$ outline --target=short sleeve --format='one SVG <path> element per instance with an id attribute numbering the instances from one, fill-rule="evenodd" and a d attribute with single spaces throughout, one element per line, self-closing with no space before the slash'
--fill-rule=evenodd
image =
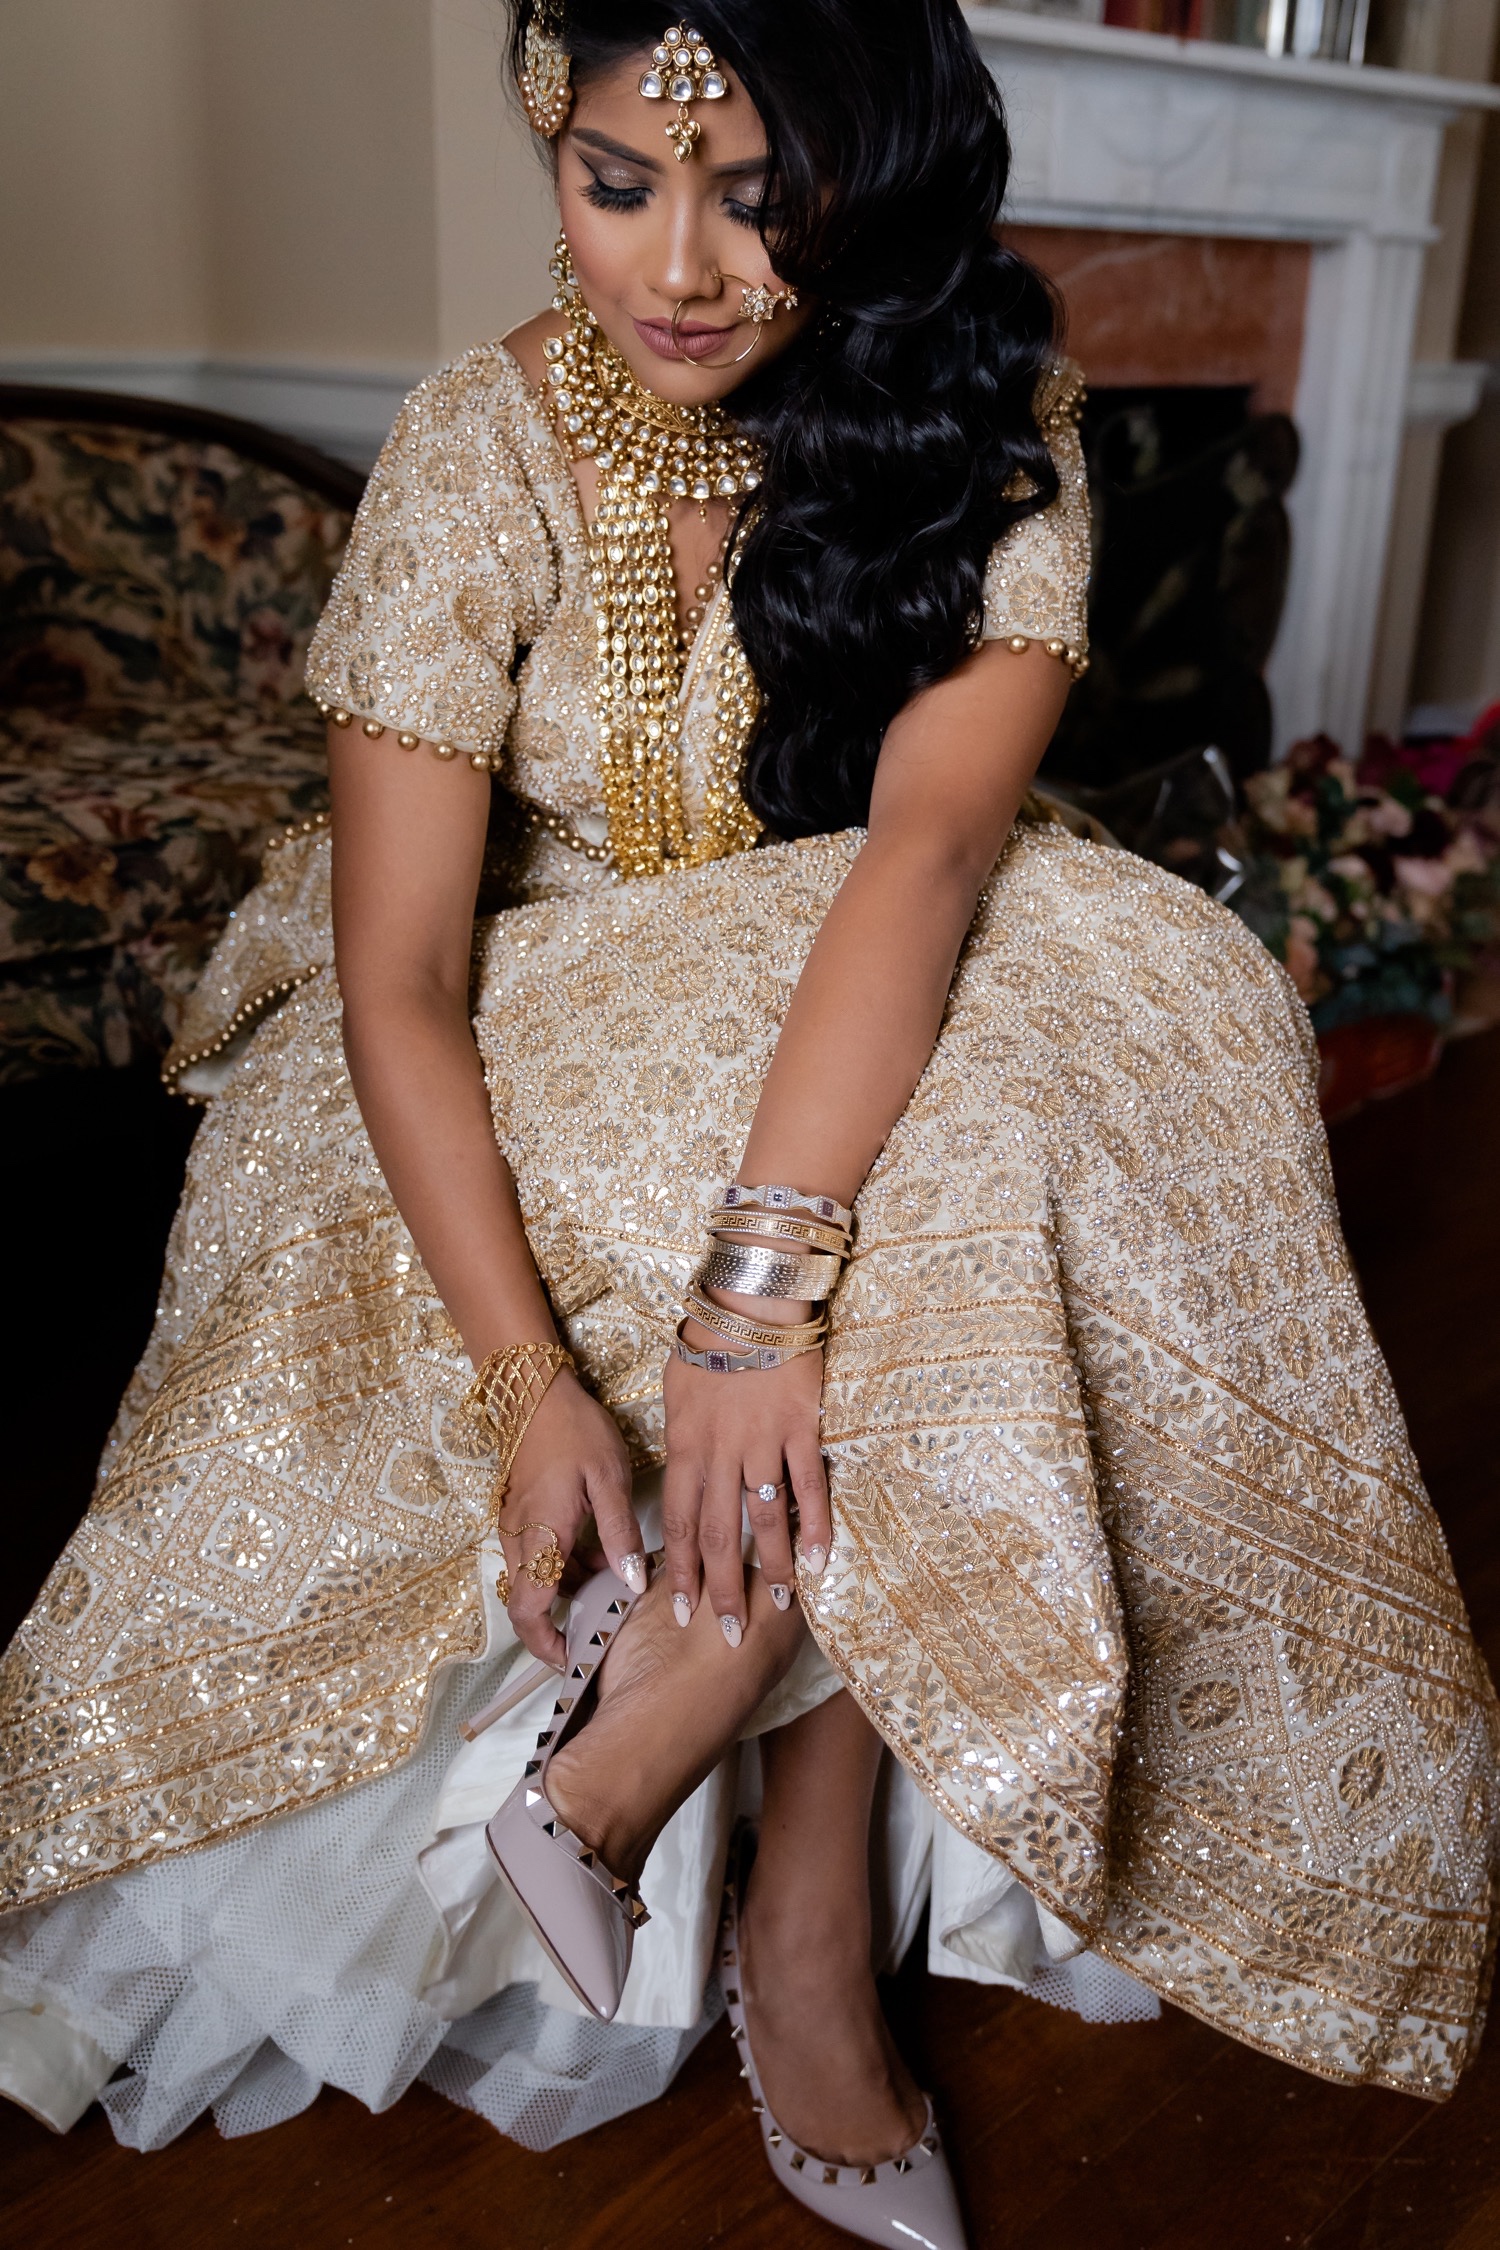
<path id="1" fill-rule="evenodd" d="M 1022 520 L 994 549 L 984 578 L 984 640 L 1041 641 L 1079 674 L 1087 666 L 1087 595 L 1090 560 L 1090 518 L 1087 480 L 1076 420 L 1085 389 L 1079 370 L 1065 363 L 1048 371 L 1037 399 L 1038 422 L 1059 472 L 1059 495 L 1044 509 Z"/>
<path id="2" fill-rule="evenodd" d="M 374 469 L 356 517 L 347 553 L 309 650 L 305 684 L 319 704 L 431 739 L 496 765 L 517 696 L 512 675 L 519 646 L 534 639 L 556 594 L 556 567 L 541 510 L 520 465 L 524 378 L 509 356 L 492 346 L 479 348 L 423 384 L 408 398 Z"/>

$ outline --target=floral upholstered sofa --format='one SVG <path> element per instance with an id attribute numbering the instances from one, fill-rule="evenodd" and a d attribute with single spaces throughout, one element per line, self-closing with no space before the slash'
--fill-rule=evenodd
<path id="1" fill-rule="evenodd" d="M 326 804 L 322 723 L 301 690 L 305 645 L 328 592 L 363 481 L 357 471 L 249 424 L 148 400 L 0 385 L 0 1084 L 66 1066 L 127 1063 L 166 1050 L 180 1006 L 231 910 L 255 879 L 266 839 Z"/>

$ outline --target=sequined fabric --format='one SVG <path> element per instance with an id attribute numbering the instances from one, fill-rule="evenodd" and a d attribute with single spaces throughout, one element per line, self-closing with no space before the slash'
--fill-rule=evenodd
<path id="1" fill-rule="evenodd" d="M 308 688 L 330 706 L 500 761 L 504 790 L 523 805 L 558 813 L 578 837 L 599 844 L 607 833 L 599 780 L 595 611 L 587 533 L 574 479 L 543 407 L 512 354 L 497 343 L 475 349 L 412 393 L 373 472 L 342 570 L 310 649 Z M 1078 384 L 1052 379 L 1040 411 L 1062 478 L 1058 502 L 1022 523 L 994 552 L 985 581 L 984 636 L 1058 641 L 1081 657 L 1087 648 L 1088 498 L 1074 415 Z M 712 824 L 719 673 L 740 653 L 723 591 L 710 606 L 684 681 L 680 751 L 683 809 L 695 834 Z M 512 895 L 526 900 L 614 879 L 542 829 L 512 874 Z"/>
<path id="2" fill-rule="evenodd" d="M 1173 877 L 1044 820 L 1024 818 L 982 897 L 933 1057 L 858 1200 L 855 1257 L 832 1306 L 825 1430 L 837 1527 L 833 1561 L 803 1601 L 820 1642 L 919 1787 L 1091 1947 L 1226 2031 L 1324 2075 L 1442 2095 L 1472 2051 L 1483 2012 L 1499 1798 L 1495 1705 L 1338 1231 L 1306 1017 L 1282 973 L 1244 926 Z M 482 1434 L 457 1409 L 471 1372 L 382 1183 L 344 1070 L 328 920 L 326 835 L 284 844 L 204 978 L 192 1038 L 225 1037 L 254 991 L 293 987 L 231 1070 L 196 1143 L 155 1331 L 111 1444 L 97 1498 L 4 1662 L 3 1902 L 44 1901 L 390 1770 L 418 1741 L 435 1672 L 482 1642 L 475 1560 L 489 1484 Z M 791 990 L 861 838 L 853 832 L 627 885 L 590 872 L 476 926 L 475 1029 L 531 1241 L 572 1350 L 643 1465 L 661 1458 L 661 1369 L 709 1210 L 736 1163 Z M 522 701 L 586 676 L 587 640 L 538 684 L 523 666 Z M 587 736 L 566 753 L 586 779 Z"/>
<path id="3" fill-rule="evenodd" d="M 1145 864 L 1043 825 L 1020 827 L 980 908 L 936 1054 L 859 1200 L 857 1255 L 834 1306 L 826 1427 L 838 1524 L 835 1561 L 808 1604 L 817 1634 L 899 1756 L 961 1830 L 1008 1861 L 1043 1904 L 1152 1986 L 1238 2035 L 1326 2074 L 1443 2092 L 1472 2045 L 1485 1959 L 1497 1801 L 1492 1698 L 1338 1234 L 1303 1014 L 1271 959 L 1231 916 Z M 43 1898 L 385 1770 L 415 1743 L 434 1668 L 478 1646 L 471 1557 L 488 1486 L 471 1423 L 455 1414 L 469 1371 L 379 1178 L 343 1068 L 333 975 L 325 968 L 266 1022 L 205 1123 L 170 1253 L 164 1307 L 94 1503 L 7 1660 L 6 1898 Z M 480 927 L 478 1025 L 499 1131 L 568 1341 L 644 1462 L 660 1455 L 660 1367 L 716 1188 L 733 1165 L 799 968 L 858 837 L 748 854 L 693 874 L 519 909 Z M 312 935 L 326 839 L 286 849 L 275 881 Z"/>

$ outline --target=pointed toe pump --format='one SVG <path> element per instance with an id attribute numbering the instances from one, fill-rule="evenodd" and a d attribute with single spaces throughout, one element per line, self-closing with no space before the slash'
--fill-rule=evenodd
<path id="1" fill-rule="evenodd" d="M 617 2011 L 629 1969 L 635 1933 L 649 1918 L 636 1886 L 611 1874 L 594 1851 L 568 1830 L 547 1799 L 546 1776 L 552 1757 L 581 1722 L 594 1676 L 636 1596 L 607 1568 L 593 1577 L 575 1596 L 565 1629 L 566 1657 L 564 1685 L 520 1781 L 488 1824 L 485 1835 L 491 1853 L 548 1955 L 579 1999 L 600 2019 L 610 2021 Z M 501 1714 L 493 1704 L 479 1719 L 485 1724 Z M 508 1708 L 514 1697 L 496 1699 Z"/>
<path id="2" fill-rule="evenodd" d="M 740 1959 L 739 1909 L 742 1875 L 733 1855 L 720 1937 L 719 1974 L 744 2079 L 748 2080 L 768 2162 L 776 2178 L 791 2196 L 836 2228 L 864 2242 L 887 2246 L 887 2250 L 968 2250 L 968 2240 L 930 2099 L 926 2097 L 926 2118 L 919 2138 L 897 2157 L 872 2165 L 833 2164 L 799 2148 L 777 2123 L 765 2101 L 747 2033 Z"/>

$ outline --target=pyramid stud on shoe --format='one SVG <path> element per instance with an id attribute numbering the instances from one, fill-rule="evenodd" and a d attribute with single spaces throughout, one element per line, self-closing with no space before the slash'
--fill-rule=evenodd
<path id="1" fill-rule="evenodd" d="M 930 2101 L 926 2096 L 926 2119 L 920 2137 L 898 2157 L 872 2165 L 834 2164 L 798 2148 L 778 2124 L 767 2105 L 748 2039 L 739 1953 L 739 1907 L 744 1831 L 731 1851 L 718 1969 L 734 2040 L 750 2090 L 768 2161 L 777 2180 L 794 2199 L 849 2236 L 893 2250 L 968 2250 L 968 2239 Z"/>
<path id="2" fill-rule="evenodd" d="M 485 1836 L 491 1853 L 550 1958 L 583 2004 L 601 2020 L 611 2021 L 618 2008 L 630 1964 L 635 1931 L 650 1918 L 635 1886 L 612 1874 L 594 1852 L 562 1824 L 545 1794 L 546 1774 L 552 1758 L 570 1734 L 582 1708 L 582 1685 L 603 1661 L 603 1652 L 637 1599 L 631 1588 L 607 1569 L 596 1574 L 575 1596 L 565 1629 L 568 1693 L 559 1699 L 518 1784 L 488 1824 Z M 582 1651 L 593 1648 L 602 1654 L 585 1663 Z"/>

